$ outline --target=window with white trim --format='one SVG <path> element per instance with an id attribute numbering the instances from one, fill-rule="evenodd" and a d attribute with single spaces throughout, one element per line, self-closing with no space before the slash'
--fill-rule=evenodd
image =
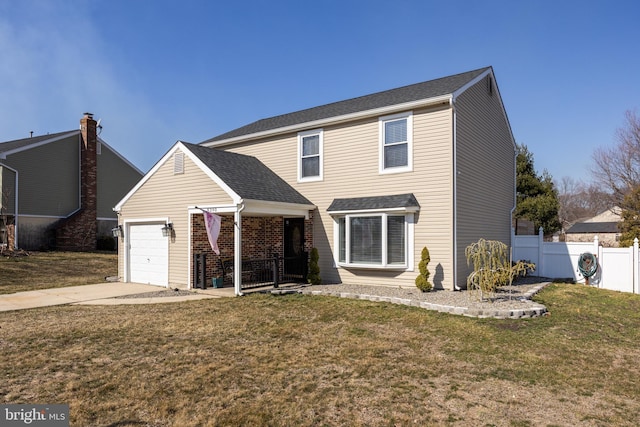
<path id="1" fill-rule="evenodd" d="M 390 116 L 380 117 L 379 122 L 380 148 L 380 173 L 391 173 L 412 171 L 412 113 L 403 113 Z"/>
<path id="2" fill-rule="evenodd" d="M 336 235 L 337 259 L 339 265 L 345 266 L 371 268 L 409 268 L 408 246 L 409 226 L 412 222 L 413 214 L 384 213 L 364 214 L 355 213 L 335 217 L 337 229 Z"/>
<path id="3" fill-rule="evenodd" d="M 298 133 L 298 181 L 313 181 L 322 180 L 323 170 L 322 158 L 323 146 L 323 131 L 322 129 L 309 131 Z"/>

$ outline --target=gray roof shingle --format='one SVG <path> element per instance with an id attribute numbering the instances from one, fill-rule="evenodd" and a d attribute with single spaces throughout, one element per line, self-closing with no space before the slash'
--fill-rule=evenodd
<path id="1" fill-rule="evenodd" d="M 307 205 L 313 205 L 311 202 L 255 157 L 221 150 L 183 142 L 184 146 L 200 159 L 203 163 L 221 179 L 237 194 L 244 199 L 280 202 Z"/>
<path id="2" fill-rule="evenodd" d="M 408 194 L 350 198 L 334 199 L 330 206 L 327 209 L 328 212 L 337 211 L 347 211 L 370 210 L 400 208 L 411 208 L 409 207 L 419 208 L 420 206 L 413 193 L 407 193 Z"/>
<path id="3" fill-rule="evenodd" d="M 453 93 L 478 76 L 492 67 L 486 67 L 480 69 L 385 91 L 320 106 L 286 114 L 260 120 L 222 134 L 202 142 L 201 144 L 225 140 L 227 139 L 304 123 L 395 105 L 419 100 L 432 98 Z"/>
<path id="4" fill-rule="evenodd" d="M 61 132 L 50 134 L 9 141 L 4 142 L 0 142 L 0 153 L 11 151 L 44 141 L 68 134 L 71 134 L 78 131 L 64 131 L 66 132 Z"/>
<path id="5" fill-rule="evenodd" d="M 565 233 L 619 233 L 618 222 L 579 222 L 570 227 Z"/>

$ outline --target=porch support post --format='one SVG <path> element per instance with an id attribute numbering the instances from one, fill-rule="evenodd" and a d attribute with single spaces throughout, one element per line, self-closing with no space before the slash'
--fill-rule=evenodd
<path id="1" fill-rule="evenodd" d="M 242 295 L 241 289 L 242 271 L 242 217 L 241 213 L 244 208 L 244 204 L 239 204 L 234 214 L 234 263 L 233 278 L 235 295 L 240 296 Z"/>

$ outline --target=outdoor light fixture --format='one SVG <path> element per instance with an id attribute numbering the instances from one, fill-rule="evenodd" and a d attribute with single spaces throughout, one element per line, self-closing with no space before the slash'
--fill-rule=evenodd
<path id="1" fill-rule="evenodd" d="M 173 224 L 169 222 L 170 223 L 166 223 L 165 226 L 162 227 L 162 233 L 163 237 L 170 237 L 172 234 L 173 228 Z"/>
<path id="2" fill-rule="evenodd" d="M 113 237 L 117 238 L 120 237 L 124 237 L 123 229 L 121 225 L 119 225 L 116 227 L 111 229 Z"/>

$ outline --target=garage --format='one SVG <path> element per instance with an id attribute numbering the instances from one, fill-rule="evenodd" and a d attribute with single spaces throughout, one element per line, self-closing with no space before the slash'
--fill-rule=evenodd
<path id="1" fill-rule="evenodd" d="M 162 230 L 164 223 L 146 223 L 144 224 L 133 224 L 129 226 L 129 248 L 128 255 L 129 275 L 128 282 L 157 285 L 160 286 L 168 286 L 168 237 L 163 237 Z"/>

